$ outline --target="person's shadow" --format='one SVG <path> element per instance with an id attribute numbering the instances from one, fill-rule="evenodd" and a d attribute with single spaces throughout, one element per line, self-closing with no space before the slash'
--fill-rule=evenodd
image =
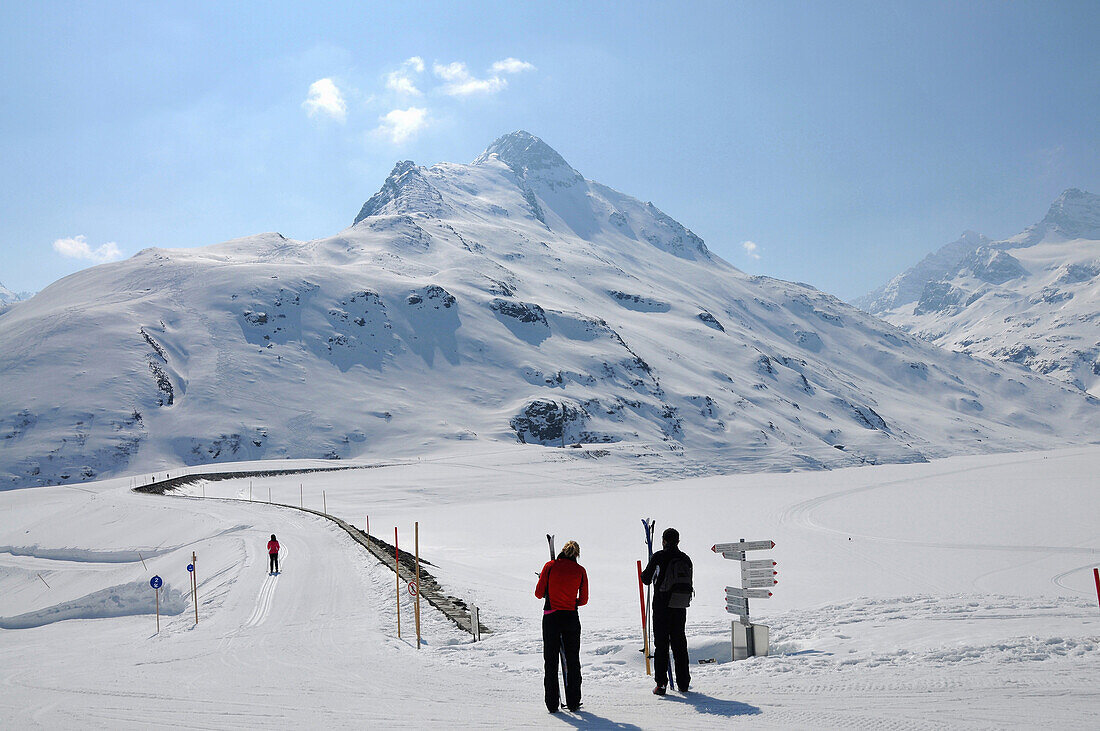
<path id="1" fill-rule="evenodd" d="M 694 691 L 686 695 L 667 695 L 664 700 L 690 705 L 700 714 L 726 717 L 758 715 L 763 712 L 757 707 L 741 702 L 720 699 Z M 621 729 L 625 731 L 640 731 L 640 727 L 634 724 L 615 722 L 587 711 L 582 710 L 573 714 L 557 714 L 556 719 L 578 728 L 609 729 Z"/>
<path id="2" fill-rule="evenodd" d="M 565 723 L 578 728 L 605 729 L 620 729 L 624 731 L 641 731 L 641 727 L 634 724 L 615 722 L 587 711 L 581 710 L 570 714 L 564 713 L 555 714 L 555 718 Z"/>
<path id="3" fill-rule="evenodd" d="M 692 691 L 686 695 L 665 695 L 666 700 L 690 705 L 700 714 L 728 717 L 759 715 L 762 711 L 758 707 L 736 701 L 719 699 L 696 691 Z"/>

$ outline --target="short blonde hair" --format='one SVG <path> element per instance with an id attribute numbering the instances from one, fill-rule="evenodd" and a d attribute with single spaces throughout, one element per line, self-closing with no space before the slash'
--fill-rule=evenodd
<path id="1" fill-rule="evenodd" d="M 573 559 L 578 558 L 580 554 L 580 545 L 575 541 L 570 540 L 564 545 L 561 552 L 564 557 Z"/>

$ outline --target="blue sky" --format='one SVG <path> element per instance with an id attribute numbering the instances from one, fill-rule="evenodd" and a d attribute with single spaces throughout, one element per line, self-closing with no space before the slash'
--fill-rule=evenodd
<path id="1" fill-rule="evenodd" d="M 745 271 L 806 282 L 844 298 L 859 296 L 970 228 L 995 238 L 1012 235 L 1040 218 L 1065 187 L 1100 192 L 1100 8 L 1095 2 L 875 2 L 523 3 L 3 3 L 0 19 L 0 282 L 14 290 L 37 290 L 71 271 L 152 247 L 192 247 L 271 230 L 299 240 L 328 236 L 346 227 L 398 160 L 469 162 L 499 134 L 523 128 L 541 137 L 587 177 L 652 202 L 704 238 L 710 248 Z"/>

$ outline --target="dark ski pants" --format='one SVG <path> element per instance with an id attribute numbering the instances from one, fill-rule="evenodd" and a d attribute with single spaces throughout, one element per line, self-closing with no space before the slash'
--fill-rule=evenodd
<path id="1" fill-rule="evenodd" d="M 560 653 L 564 652 L 566 669 L 565 690 L 567 707 L 574 709 L 581 703 L 581 680 L 579 654 L 581 629 L 578 612 L 557 610 L 544 615 L 542 628 L 544 641 L 545 699 L 548 710 L 557 711 L 560 705 L 560 697 L 558 679 L 558 671 L 560 660 Z"/>
<path id="2" fill-rule="evenodd" d="M 268 571 L 276 573 L 279 571 L 278 564 L 278 553 L 269 554 L 269 563 L 270 567 Z"/>
<path id="3" fill-rule="evenodd" d="M 669 608 L 654 604 L 652 613 L 655 647 L 655 677 L 658 685 L 663 685 L 667 682 L 669 653 L 670 647 L 674 658 L 675 678 L 677 688 L 683 690 L 690 685 L 689 658 L 685 631 L 686 621 L 686 609 Z"/>

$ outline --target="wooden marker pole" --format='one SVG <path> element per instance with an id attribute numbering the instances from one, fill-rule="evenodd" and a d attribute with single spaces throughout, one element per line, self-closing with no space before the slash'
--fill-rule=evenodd
<path id="1" fill-rule="evenodd" d="M 395 573 L 397 608 L 397 637 L 401 638 L 401 627 L 400 623 L 401 619 L 400 606 L 400 588 L 399 565 L 398 530 L 396 525 L 394 530 L 395 538 L 394 544 L 395 550 Z"/>
<path id="2" fill-rule="evenodd" d="M 249 502 L 252 502 L 252 482 L 250 479 L 249 488 Z"/>
<path id="3" fill-rule="evenodd" d="M 1100 569 L 1094 568 L 1094 578 L 1096 586 L 1097 591 L 1098 603 L 1100 603 Z"/>
<path id="4" fill-rule="evenodd" d="M 322 494 L 323 492 L 323 511 L 326 516 L 328 515 L 327 510 L 327 500 L 326 493 L 323 489 Z"/>
<path id="5" fill-rule="evenodd" d="M 272 501 L 271 496 L 271 488 L 269 487 L 269 503 L 270 505 Z"/>
<path id="6" fill-rule="evenodd" d="M 304 508 L 304 488 L 302 484 L 300 482 L 300 507 Z"/>
<path id="7" fill-rule="evenodd" d="M 159 587 L 154 590 L 155 591 L 156 601 L 157 628 L 158 635 L 160 630 L 159 625 Z"/>
<path id="8" fill-rule="evenodd" d="M 198 614 L 197 589 L 197 558 L 195 552 L 192 553 L 192 565 L 194 569 L 192 572 L 192 580 L 195 614 L 195 625 L 199 622 Z"/>
<path id="9" fill-rule="evenodd" d="M 417 639 L 417 648 L 419 651 L 421 643 L 420 620 L 420 569 L 419 554 L 418 531 L 418 521 L 414 523 L 414 543 L 416 563 L 416 583 L 415 606 L 415 624 Z"/>
<path id="10" fill-rule="evenodd" d="M 643 634 L 643 651 L 645 656 L 646 674 L 651 675 L 650 653 L 649 646 L 649 635 L 646 620 L 646 604 L 643 590 L 642 571 L 641 561 L 637 560 L 637 567 L 639 586 L 639 595 L 641 610 L 641 618 Z"/>
<path id="11" fill-rule="evenodd" d="M 369 528 L 369 515 L 365 516 L 365 529 L 366 527 L 365 533 L 367 537 L 369 542 L 370 533 Z"/>

